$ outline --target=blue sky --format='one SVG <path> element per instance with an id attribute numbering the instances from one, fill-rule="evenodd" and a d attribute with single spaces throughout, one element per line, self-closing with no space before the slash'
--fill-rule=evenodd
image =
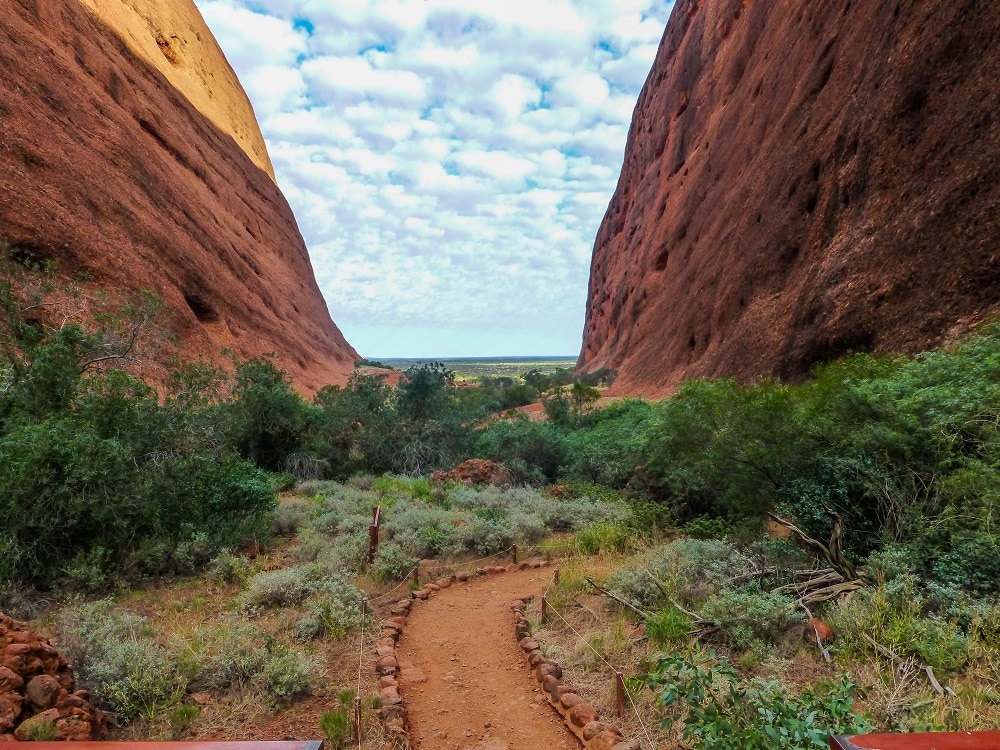
<path id="1" fill-rule="evenodd" d="M 653 60 L 673 2 L 645 0 L 195 0 L 249 94 L 269 148 L 279 183 L 294 211 L 309 250 L 318 281 L 335 321 L 361 354 L 371 357 L 426 357 L 576 354 L 580 348 L 592 244 L 618 178 L 633 107 Z"/>

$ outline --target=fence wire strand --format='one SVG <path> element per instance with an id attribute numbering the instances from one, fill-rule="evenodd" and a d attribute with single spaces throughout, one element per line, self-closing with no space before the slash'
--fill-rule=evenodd
<path id="1" fill-rule="evenodd" d="M 555 613 L 564 624 L 571 631 L 614 673 L 623 672 L 612 665 L 605 656 L 595 649 L 591 643 L 553 606 L 547 600 L 548 592 L 554 583 L 554 579 L 549 585 L 545 594 L 547 607 L 546 608 L 547 612 Z M 629 701 L 634 714 L 643 732 L 651 747 L 655 749 L 656 745 L 640 715 L 637 707 L 627 687 L 624 692 Z"/>

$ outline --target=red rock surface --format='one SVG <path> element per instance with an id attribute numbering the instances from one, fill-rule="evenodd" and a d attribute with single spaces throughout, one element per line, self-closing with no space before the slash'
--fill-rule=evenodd
<path id="1" fill-rule="evenodd" d="M 38 259 L 58 261 L 58 272 L 104 290 L 154 289 L 168 305 L 164 323 L 175 333 L 181 355 L 222 361 L 223 346 L 244 358 L 271 352 L 301 390 L 310 391 L 329 383 L 345 383 L 357 356 L 332 321 L 314 277 L 306 249 L 289 206 L 271 179 L 234 140 L 204 115 L 154 67 L 133 53 L 127 44 L 74 0 L 7 0 L 0 11 L 0 167 L 0 240 L 27 247 Z"/>
<path id="2" fill-rule="evenodd" d="M 430 481 L 438 483 L 452 482 L 476 485 L 506 485 L 512 483 L 512 476 L 506 468 L 490 460 L 482 459 L 470 459 L 463 462 L 449 472 L 439 471 L 433 473 Z"/>
<path id="3" fill-rule="evenodd" d="M 90 704 L 86 691 L 74 691 L 74 680 L 71 668 L 46 639 L 31 631 L 27 625 L 0 613 L 0 741 L 29 740 L 43 723 L 58 736 L 52 739 L 67 740 L 101 740 L 106 731 L 103 713 Z"/>
<path id="4" fill-rule="evenodd" d="M 986 0 L 838 0 L 834 2 L 718 0 L 678 0 L 633 117 L 622 176 L 596 239 L 580 368 L 586 372 L 608 367 L 619 370 L 614 393 L 666 395 L 685 377 L 734 375 L 747 380 L 768 376 L 802 380 L 812 364 L 856 350 L 920 351 L 960 334 L 997 313 L 1000 292 L 1000 4 Z"/>

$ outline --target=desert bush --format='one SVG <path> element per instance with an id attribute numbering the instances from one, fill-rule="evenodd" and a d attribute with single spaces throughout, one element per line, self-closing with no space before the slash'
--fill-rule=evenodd
<path id="1" fill-rule="evenodd" d="M 313 564 L 303 564 L 271 571 L 264 571 L 253 576 L 247 583 L 245 595 L 246 601 L 251 604 L 267 606 L 281 606 L 298 604 L 313 594 L 320 590 L 325 573 L 320 566 Z"/>
<path id="2" fill-rule="evenodd" d="M 880 657 L 871 643 L 871 639 L 901 657 L 913 655 L 922 663 L 940 671 L 957 670 L 965 666 L 969 658 L 969 639 L 954 620 L 947 620 L 938 615 L 925 613 L 926 599 L 912 575 L 902 575 L 872 589 L 865 589 L 828 613 L 828 619 L 838 633 L 835 649 L 846 656 L 866 660 L 876 660 Z"/>
<path id="3" fill-rule="evenodd" d="M 705 619 L 715 622 L 720 628 L 719 634 L 724 641 L 737 650 L 746 650 L 758 643 L 770 643 L 776 641 L 781 634 L 793 625 L 805 622 L 802 613 L 794 607 L 794 600 L 782 594 L 749 589 L 724 589 L 718 596 L 710 596 L 701 606 L 700 615 Z"/>
<path id="4" fill-rule="evenodd" d="M 208 571 L 210 577 L 216 580 L 228 583 L 239 583 L 244 585 L 251 575 L 253 569 L 251 561 L 245 557 L 235 554 L 231 549 L 223 549 L 209 562 Z"/>
<path id="5" fill-rule="evenodd" d="M 278 536 L 290 536 L 298 532 L 305 522 L 310 511 L 309 503 L 299 500 L 285 501 L 277 505 L 272 513 L 273 533 Z"/>
<path id="6" fill-rule="evenodd" d="M 637 559 L 632 560 L 612 572 L 607 579 L 607 587 L 640 607 L 650 608 L 666 604 L 663 589 L 683 602 L 692 603 L 702 600 L 709 594 L 723 587 L 733 579 L 754 569 L 752 561 L 731 543 L 721 540 L 678 539 L 654 549 Z"/>
<path id="7" fill-rule="evenodd" d="M 286 706 L 298 698 L 310 694 L 313 673 L 317 667 L 316 659 L 299 651 L 280 645 L 273 646 L 264 664 L 262 675 L 267 694 L 277 706 Z"/>
<path id="8" fill-rule="evenodd" d="M 141 718 L 150 721 L 164 709 L 175 703 L 183 696 L 187 683 L 168 651 L 153 639 L 151 630 L 145 618 L 114 611 L 112 602 L 106 600 L 64 609 L 59 620 L 60 640 L 64 654 L 73 662 L 82 685 L 90 689 L 95 702 L 103 708 L 114 713 L 123 724 Z"/>
<path id="9" fill-rule="evenodd" d="M 319 589 L 319 593 L 308 602 L 308 616 L 301 621 L 298 626 L 299 637 L 304 640 L 322 634 L 326 635 L 334 640 L 342 640 L 348 631 L 361 625 L 363 620 L 362 605 L 365 597 L 363 593 L 340 577 L 331 576 L 324 579 Z"/>
<path id="10" fill-rule="evenodd" d="M 239 688 L 259 690 L 278 706 L 283 706 L 310 692 L 312 677 L 317 667 L 315 658 L 278 642 L 273 637 L 244 618 L 233 616 L 219 624 L 195 626 L 185 638 L 176 637 L 171 644 L 178 670 L 183 674 L 192 690 L 205 690 Z"/>

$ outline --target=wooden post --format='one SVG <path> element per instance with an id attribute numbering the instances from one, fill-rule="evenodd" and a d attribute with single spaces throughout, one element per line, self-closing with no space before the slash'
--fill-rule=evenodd
<path id="1" fill-rule="evenodd" d="M 625 712 L 625 688 L 623 672 L 615 670 L 616 682 L 617 713 L 619 717 L 624 716 Z"/>
<path id="2" fill-rule="evenodd" d="M 377 552 L 378 540 L 378 528 L 374 523 L 369 526 L 369 548 L 367 562 L 369 566 L 373 564 Z"/>
<path id="3" fill-rule="evenodd" d="M 356 695 L 354 702 L 354 740 L 360 743 L 362 736 L 361 705 L 361 698 Z"/>
<path id="4" fill-rule="evenodd" d="M 516 565 L 518 562 L 518 546 L 517 544 L 513 544 L 512 548 L 513 558 L 513 563 Z"/>
<path id="5" fill-rule="evenodd" d="M 412 573 L 412 583 L 415 588 L 419 588 L 420 585 L 419 580 L 419 565 L 413 568 Z"/>
<path id="6" fill-rule="evenodd" d="M 560 573 L 559 568 L 555 568 L 554 572 L 554 576 L 553 578 L 554 584 L 558 585 L 560 580 Z"/>
<path id="7" fill-rule="evenodd" d="M 369 528 L 369 542 L 368 565 L 372 565 L 376 556 L 379 542 L 379 536 L 381 516 L 381 507 L 376 505 L 373 511 L 373 521 Z"/>
<path id="8" fill-rule="evenodd" d="M 367 616 L 367 613 L 368 599 L 366 598 L 362 600 L 362 609 L 361 613 L 363 618 Z"/>
<path id="9" fill-rule="evenodd" d="M 547 615 L 547 597 L 543 595 L 541 599 L 541 622 L 545 622 Z"/>

